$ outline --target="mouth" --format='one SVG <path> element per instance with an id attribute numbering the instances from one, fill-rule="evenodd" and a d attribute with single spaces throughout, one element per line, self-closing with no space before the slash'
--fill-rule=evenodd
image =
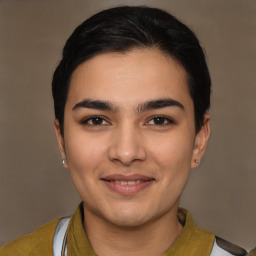
<path id="1" fill-rule="evenodd" d="M 127 195 L 129 195 L 137 193 L 145 189 L 154 183 L 155 179 L 153 178 L 141 175 L 131 175 L 127 176 L 123 175 L 110 175 L 101 179 L 107 187 L 111 190 L 120 194 Z"/>

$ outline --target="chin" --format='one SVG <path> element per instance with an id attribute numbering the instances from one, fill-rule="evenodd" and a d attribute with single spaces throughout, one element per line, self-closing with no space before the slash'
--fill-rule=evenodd
<path id="1" fill-rule="evenodd" d="M 143 225 L 149 221 L 150 221 L 151 218 L 150 217 L 147 213 L 149 211 L 139 211 L 138 209 L 124 208 L 123 209 L 119 209 L 112 213 L 110 218 L 107 220 L 109 221 L 113 224 L 117 226 L 124 227 L 137 227 Z"/>
<path id="2" fill-rule="evenodd" d="M 135 216 L 121 216 L 117 219 L 116 217 L 113 221 L 111 221 L 115 226 L 124 227 L 132 227 L 130 228 L 138 227 L 143 225 L 148 221 L 144 218 L 143 218 Z"/>

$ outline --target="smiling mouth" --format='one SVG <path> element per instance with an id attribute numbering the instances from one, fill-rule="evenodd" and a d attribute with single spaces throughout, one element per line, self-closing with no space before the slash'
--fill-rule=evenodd
<path id="1" fill-rule="evenodd" d="M 140 180 L 128 181 L 114 180 L 116 181 L 111 181 L 117 183 L 117 184 L 126 185 L 133 185 L 138 184 L 144 181 Z"/>
<path id="2" fill-rule="evenodd" d="M 143 190 L 154 183 L 155 179 L 149 177 L 138 175 L 125 176 L 121 175 L 110 175 L 112 176 L 105 177 L 101 179 L 108 188 L 112 191 L 119 193 L 119 194 L 128 195 L 137 193 Z"/>

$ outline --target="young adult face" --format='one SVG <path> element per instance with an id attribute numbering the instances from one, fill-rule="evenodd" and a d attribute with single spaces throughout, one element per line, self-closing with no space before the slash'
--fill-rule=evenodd
<path id="1" fill-rule="evenodd" d="M 168 215 L 176 216 L 179 198 L 187 181 L 190 170 L 198 165 L 195 160 L 200 160 L 204 152 L 209 133 L 208 115 L 201 130 L 195 135 L 194 109 L 192 99 L 189 93 L 186 72 L 175 60 L 156 49 L 137 49 L 124 53 L 107 53 L 96 56 L 77 67 L 72 76 L 64 114 L 64 139 L 60 134 L 58 121 L 54 122 L 62 157 L 68 161 L 65 167 L 69 168 L 72 180 L 77 191 L 84 203 L 85 215 L 91 218 L 99 218 L 106 222 L 121 226 L 138 226 Z"/>

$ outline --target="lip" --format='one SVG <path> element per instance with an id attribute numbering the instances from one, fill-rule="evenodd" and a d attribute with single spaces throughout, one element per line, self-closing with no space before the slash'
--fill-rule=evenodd
<path id="1" fill-rule="evenodd" d="M 101 179 L 108 188 L 113 191 L 123 195 L 130 195 L 135 194 L 145 189 L 149 186 L 153 184 L 155 180 L 154 178 L 142 175 L 136 174 L 128 175 L 116 174 L 112 174 L 114 175 L 109 175 L 102 178 Z"/>

